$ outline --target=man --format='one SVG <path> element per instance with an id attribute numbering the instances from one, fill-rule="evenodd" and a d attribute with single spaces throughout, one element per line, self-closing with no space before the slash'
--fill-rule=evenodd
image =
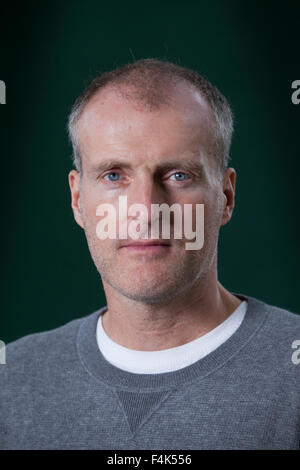
<path id="1" fill-rule="evenodd" d="M 70 172 L 69 179 L 74 217 L 85 232 L 91 255 L 101 276 L 108 306 L 53 330 L 27 336 L 7 345 L 6 365 L 1 367 L 0 416 L 0 448 L 21 449 L 300 449 L 300 418 L 299 367 L 293 357 L 295 340 L 300 339 L 300 316 L 267 304 L 250 296 L 232 293 L 220 284 L 217 275 L 217 246 L 220 227 L 230 220 L 234 206 L 236 172 L 228 164 L 232 127 L 232 114 L 228 102 L 218 90 L 196 72 L 165 61 L 144 59 L 97 77 L 73 105 L 69 120 L 69 133 L 73 145 L 75 169 Z M 170 237 L 151 237 L 154 220 L 151 211 L 154 204 L 177 205 L 183 212 L 189 204 L 194 228 L 198 207 L 204 206 L 204 242 L 200 249 L 187 249 L 185 231 L 181 238 L 175 238 L 175 215 L 169 219 Z M 140 212 L 126 212 L 126 223 L 138 221 L 136 235 L 108 237 L 99 228 L 101 207 L 112 208 L 120 217 L 120 199 L 126 197 L 127 208 L 139 203 Z M 119 229 L 124 221 L 119 218 Z"/>

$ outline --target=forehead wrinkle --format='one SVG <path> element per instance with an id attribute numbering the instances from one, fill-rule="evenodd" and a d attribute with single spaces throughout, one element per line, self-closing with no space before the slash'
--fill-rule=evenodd
<path id="1" fill-rule="evenodd" d="M 97 133 L 100 136 L 103 132 L 108 138 L 108 142 L 103 142 L 107 148 L 109 153 L 114 152 L 121 154 L 123 152 L 127 154 L 138 151 L 139 139 L 140 130 L 142 131 L 140 137 L 142 138 L 141 145 L 148 145 L 143 143 L 144 135 L 143 137 L 144 124 L 146 125 L 145 129 L 151 131 L 153 126 L 155 131 L 155 118 L 160 116 L 163 118 L 166 108 L 157 110 L 153 112 L 145 109 L 136 109 L 132 104 L 123 100 L 115 102 L 115 100 L 112 101 L 112 108 L 115 105 L 121 109 L 119 114 L 114 108 L 111 115 L 110 108 L 100 106 L 103 104 L 109 104 L 110 98 L 99 95 L 91 100 L 87 105 L 78 123 L 80 128 L 81 154 L 88 154 L 90 145 L 98 145 Z M 189 107 L 186 102 L 181 109 L 183 112 L 176 106 L 168 106 L 167 108 L 175 111 L 170 123 L 174 121 L 175 125 L 179 125 L 179 131 L 181 130 L 180 121 L 180 117 L 186 122 L 186 130 L 180 134 L 181 138 L 180 145 L 195 145 L 197 140 L 198 151 L 200 154 L 200 147 L 206 154 L 212 154 L 213 146 L 210 140 L 212 128 L 211 123 L 211 115 L 210 111 L 202 97 L 195 95 L 200 102 L 195 106 L 197 100 L 193 96 L 193 106 Z M 145 122 L 133 119 L 133 124 L 130 119 L 124 114 L 124 104 L 132 108 L 136 113 L 151 114 L 154 119 Z M 126 148 L 127 143 L 125 141 L 125 149 L 121 149 L 124 145 L 123 138 L 127 139 L 127 137 L 137 139 L 137 145 L 134 149 Z M 150 153 L 155 152 L 155 146 L 153 149 L 145 148 L 146 153 Z M 160 137 L 161 130 L 161 126 L 157 125 L 158 137 Z M 105 153 L 105 149 L 102 146 L 101 153 Z M 129 135 L 126 130 L 133 130 Z M 123 127 L 125 134 L 121 135 Z M 169 130 L 167 124 L 166 131 Z M 172 124 L 170 128 L 172 132 Z"/>
<path id="2" fill-rule="evenodd" d="M 153 170 L 154 173 L 158 173 L 163 171 L 167 171 L 172 169 L 179 168 L 183 170 L 188 170 L 192 171 L 201 172 L 204 170 L 204 165 L 200 160 L 193 158 L 189 160 L 182 159 L 178 158 L 174 159 L 160 163 L 154 165 Z M 147 163 L 134 165 L 132 162 L 127 162 L 121 159 L 110 159 L 91 166 L 88 170 L 88 174 L 94 174 L 105 171 L 111 169 L 126 169 L 133 170 L 136 165 L 138 167 L 147 165 L 145 164 Z M 196 153 L 192 154 L 196 156 Z"/>
<path id="3" fill-rule="evenodd" d="M 92 97 L 83 110 L 79 121 L 82 127 L 88 127 L 95 122 L 99 121 L 99 125 L 103 128 L 110 134 L 115 134 L 115 125 L 110 122 L 112 116 L 115 119 L 117 113 L 118 125 L 125 128 L 131 127 L 126 114 L 122 114 L 126 108 L 132 108 L 129 110 L 139 114 L 149 114 L 153 116 L 162 115 L 165 111 L 172 110 L 178 115 L 183 117 L 186 122 L 194 122 L 199 118 L 203 121 L 212 123 L 214 120 L 211 109 L 206 100 L 199 92 L 189 85 L 181 83 L 168 92 L 169 98 L 165 103 L 153 110 L 149 109 L 136 99 L 132 98 L 127 98 L 111 87 L 105 88 Z M 108 118 L 103 117 L 103 110 L 106 116 L 108 112 Z M 109 110 L 113 110 L 112 115 Z M 208 125 L 209 129 L 212 126 Z"/>

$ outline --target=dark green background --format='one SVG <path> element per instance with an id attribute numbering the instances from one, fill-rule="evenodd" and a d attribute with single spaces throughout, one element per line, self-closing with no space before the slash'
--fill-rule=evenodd
<path id="1" fill-rule="evenodd" d="M 0 338 L 8 342 L 30 333 L 55 328 L 74 318 L 84 316 L 103 305 L 105 301 L 100 278 L 90 257 L 84 234 L 74 221 L 71 209 L 67 175 L 71 167 L 71 152 L 65 129 L 67 116 L 73 102 L 87 81 L 99 72 L 119 66 L 136 59 L 147 57 L 165 58 L 198 70 L 227 96 L 235 114 L 236 126 L 231 155 L 231 164 L 238 173 L 236 208 L 232 221 L 221 229 L 219 255 L 219 279 L 228 289 L 253 296 L 295 312 L 300 313 L 299 280 L 299 127 L 300 107 L 291 103 L 291 82 L 299 78 L 300 12 L 299 2 L 271 3 L 267 2 L 214 1 L 210 2 L 190 1 L 129 2 L 67 1 L 56 0 L 51 2 L 26 2 L 1 6 L 1 44 L 0 77 L 7 85 L 7 104 L 0 106 L 1 141 L 2 247 L 1 313 Z"/>

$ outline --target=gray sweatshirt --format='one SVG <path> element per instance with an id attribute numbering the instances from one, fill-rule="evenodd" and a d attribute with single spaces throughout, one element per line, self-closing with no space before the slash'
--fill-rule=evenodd
<path id="1" fill-rule="evenodd" d="M 50 331 L 28 335 L 7 345 L 6 350 L 6 364 L 0 365 L 0 449 L 94 449 L 117 450 L 146 449 L 157 450 L 222 449 L 300 449 L 300 355 L 296 349 L 300 336 L 300 316 L 249 296 L 234 294 L 242 300 L 247 300 L 248 306 L 244 320 L 236 332 L 219 347 L 197 362 L 176 371 L 156 374 L 135 374 L 115 367 L 102 356 L 96 340 L 96 328 L 99 315 L 105 311 L 106 307 Z"/>

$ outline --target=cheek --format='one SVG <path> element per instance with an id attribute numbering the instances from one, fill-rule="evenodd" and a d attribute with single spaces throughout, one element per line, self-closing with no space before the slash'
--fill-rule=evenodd
<path id="1" fill-rule="evenodd" d="M 219 196 L 221 195 L 216 194 L 214 199 L 209 199 L 206 204 L 205 207 L 205 225 L 207 226 L 207 230 L 212 230 L 216 231 L 220 228 L 223 212 L 223 199 Z"/>
<path id="2" fill-rule="evenodd" d="M 85 200 L 83 203 L 83 213 L 85 218 L 89 223 L 94 222 L 97 220 L 96 212 L 97 206 L 98 205 L 93 202 L 88 200 Z"/>
<path id="3" fill-rule="evenodd" d="M 90 221 L 96 220 L 97 216 L 96 215 L 96 211 L 98 206 L 101 202 L 101 198 L 99 196 L 98 192 L 91 189 L 82 188 L 81 195 L 82 210 L 83 210 L 86 219 Z"/>
<path id="4" fill-rule="evenodd" d="M 206 216 L 210 218 L 212 217 L 216 217 L 219 212 L 220 201 L 219 194 L 215 191 L 207 189 L 207 190 L 204 189 L 200 191 L 198 190 L 196 194 L 195 193 L 190 196 L 185 198 L 183 202 L 181 199 L 180 203 L 182 207 L 182 211 L 184 211 L 184 205 L 192 205 L 193 219 L 195 216 L 197 208 L 197 204 L 205 205 L 204 206 L 205 217 Z"/>
<path id="5" fill-rule="evenodd" d="M 94 238 L 96 237 L 96 227 L 99 220 L 99 216 L 96 215 L 96 211 L 98 205 L 96 201 L 90 198 L 83 198 L 82 200 L 81 209 L 81 213 L 85 229 L 88 235 Z"/>
<path id="6" fill-rule="evenodd" d="M 193 214 L 193 229 L 196 229 L 195 225 L 197 219 L 202 221 L 201 210 L 203 209 L 197 208 L 197 204 L 201 204 L 204 205 L 204 229 L 206 236 L 212 236 L 213 233 L 217 231 L 220 224 L 223 212 L 223 203 L 222 192 L 220 192 L 219 186 L 211 186 L 207 185 L 207 186 L 199 189 L 184 200 L 184 204 L 192 204 L 193 208 L 192 212 Z M 185 207 L 182 203 L 182 209 Z"/>

